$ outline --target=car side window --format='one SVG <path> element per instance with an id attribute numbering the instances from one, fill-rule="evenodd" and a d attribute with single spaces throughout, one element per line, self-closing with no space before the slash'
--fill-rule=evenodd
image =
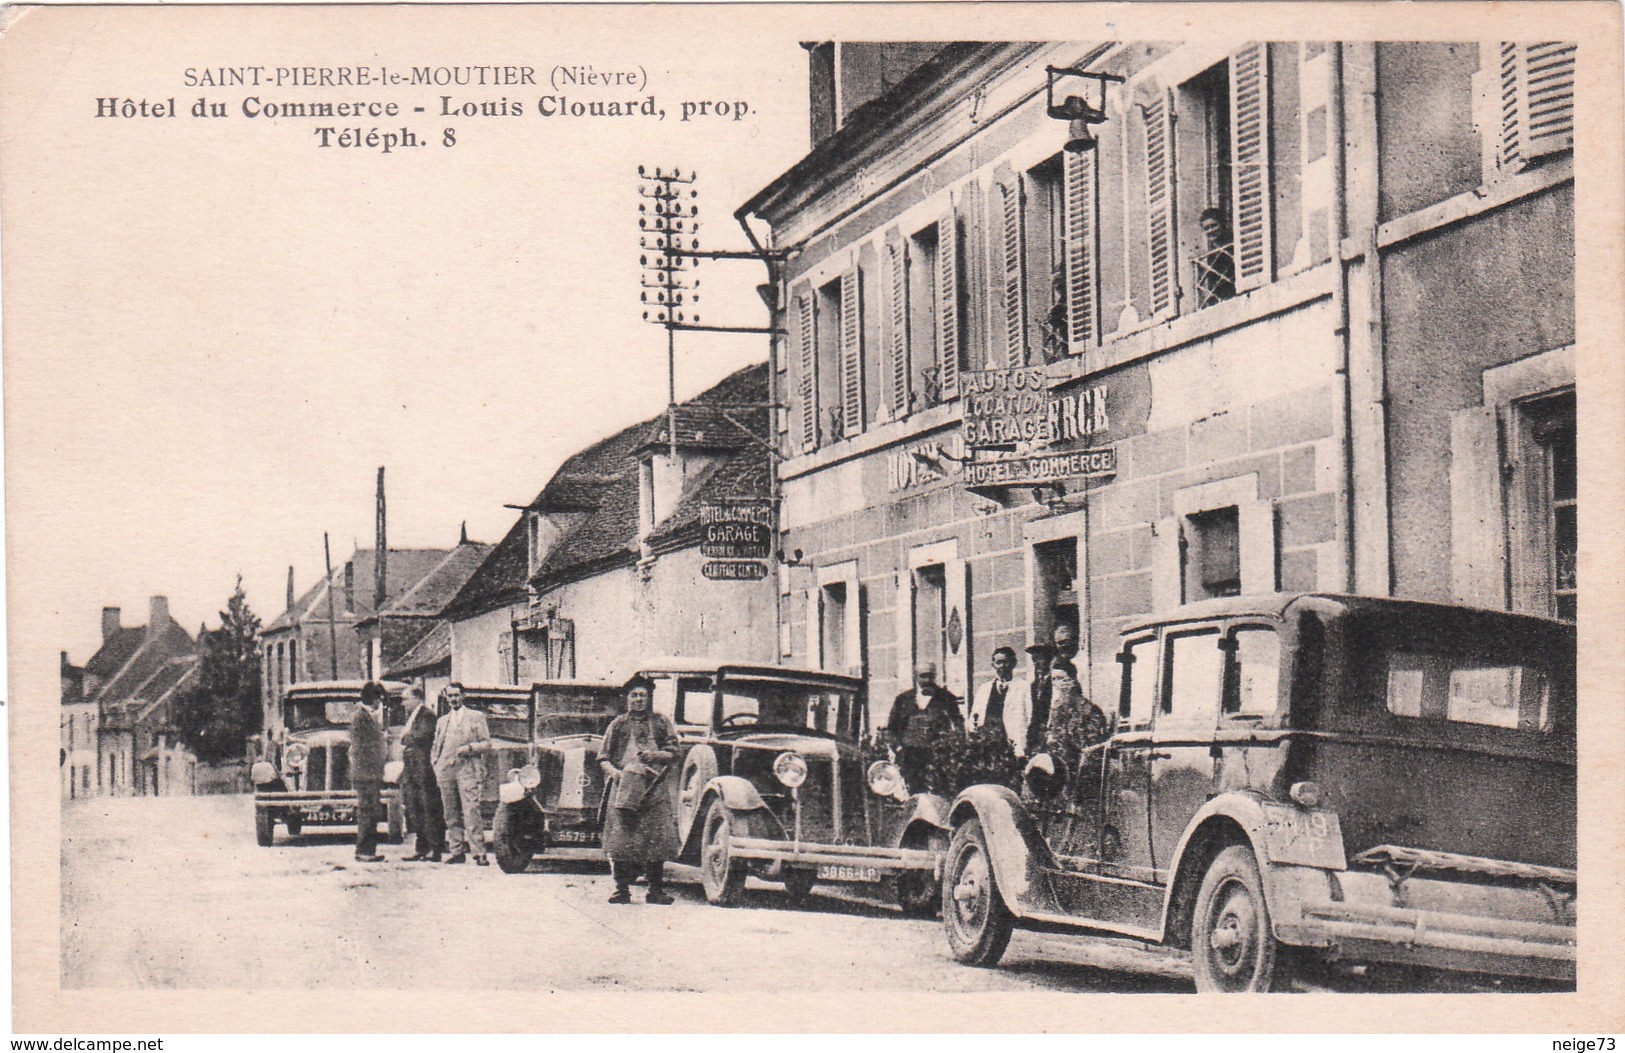
<path id="1" fill-rule="evenodd" d="M 1122 679 L 1119 706 L 1120 722 L 1128 726 L 1149 724 L 1154 714 L 1157 665 L 1159 651 L 1157 638 L 1153 636 L 1129 643 L 1120 657 Z"/>
<path id="2" fill-rule="evenodd" d="M 657 678 L 651 700 L 653 711 L 667 717 L 675 722 L 682 722 L 678 716 L 677 701 L 677 682 L 670 678 Z"/>
<path id="3" fill-rule="evenodd" d="M 1266 626 L 1249 626 L 1236 629 L 1232 635 L 1225 675 L 1224 713 L 1238 716 L 1262 716 L 1274 713 L 1277 707 L 1280 669 L 1280 642 L 1276 633 Z"/>
<path id="4" fill-rule="evenodd" d="M 1178 724 L 1209 724 L 1217 718 L 1222 689 L 1223 652 L 1220 647 L 1221 638 L 1217 629 L 1172 635 L 1167 638 L 1166 661 L 1159 719 Z"/>
<path id="5" fill-rule="evenodd" d="M 714 694 L 711 683 L 707 680 L 694 678 L 684 678 L 678 682 L 677 688 L 680 699 L 677 722 L 695 725 L 704 725 L 709 723 L 711 719 Z"/>

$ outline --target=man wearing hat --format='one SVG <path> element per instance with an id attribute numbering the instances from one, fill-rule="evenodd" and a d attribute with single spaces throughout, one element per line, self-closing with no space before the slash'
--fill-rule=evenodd
<path id="1" fill-rule="evenodd" d="M 1050 715 L 1052 697 L 1051 664 L 1056 654 L 1054 644 L 1040 642 L 1025 648 L 1032 664 L 1032 674 L 1028 684 L 1030 702 L 1028 723 L 1025 735 L 1025 755 L 1033 756 L 1041 749 Z"/>
<path id="2" fill-rule="evenodd" d="M 360 702 L 354 709 L 349 729 L 349 759 L 351 783 L 356 795 L 356 840 L 355 859 L 359 862 L 379 862 L 382 858 L 377 852 L 377 825 L 382 812 L 381 793 L 387 749 L 380 709 L 387 693 L 383 685 L 370 680 L 361 689 Z"/>

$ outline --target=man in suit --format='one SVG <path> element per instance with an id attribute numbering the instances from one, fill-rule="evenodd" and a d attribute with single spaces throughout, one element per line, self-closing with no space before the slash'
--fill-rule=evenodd
<path id="1" fill-rule="evenodd" d="M 381 815 L 381 791 L 387 752 L 387 745 L 381 717 L 381 706 L 387 693 L 382 684 L 372 680 L 362 687 L 359 704 L 354 709 L 349 729 L 349 760 L 351 783 L 356 795 L 356 845 L 355 858 L 357 862 L 379 862 L 382 858 L 377 852 L 377 825 Z"/>
<path id="2" fill-rule="evenodd" d="M 994 651 L 991 658 L 994 677 L 980 686 L 974 696 L 968 723 L 971 733 L 998 730 L 1006 737 L 1017 756 L 1024 757 L 1027 751 L 1027 737 L 1030 720 L 1031 686 L 1025 679 L 1015 677 L 1016 655 L 1012 648 L 1003 645 Z"/>
<path id="3" fill-rule="evenodd" d="M 938 738 L 951 730 L 963 734 L 964 722 L 957 697 L 936 683 L 937 671 L 935 665 L 928 662 L 916 668 L 915 687 L 897 695 L 889 715 L 886 728 L 895 751 L 897 765 L 910 792 L 940 792 L 929 775 L 931 748 Z"/>
<path id="4" fill-rule="evenodd" d="M 1037 643 L 1026 648 L 1032 665 L 1032 674 L 1029 680 L 1029 721 L 1025 736 L 1025 755 L 1032 756 L 1039 752 L 1045 737 L 1050 715 L 1053 689 L 1050 672 L 1055 653 L 1055 647 L 1049 643 Z"/>
<path id="5" fill-rule="evenodd" d="M 438 722 L 437 714 L 427 703 L 421 686 L 413 685 L 405 692 L 408 711 L 402 735 L 402 761 L 401 795 L 408 821 L 415 834 L 415 853 L 406 860 L 440 862 L 445 825 L 440 792 L 430 760 Z"/>
<path id="6" fill-rule="evenodd" d="M 431 762 L 440 790 L 447 831 L 447 849 L 451 853 L 443 862 L 447 864 L 462 864 L 471 854 L 478 865 L 487 866 L 481 805 L 484 771 L 483 755 L 491 749 L 489 726 L 484 713 L 463 704 L 462 684 L 451 683 L 442 691 L 442 700 L 450 710 L 439 718 L 431 753 Z"/>

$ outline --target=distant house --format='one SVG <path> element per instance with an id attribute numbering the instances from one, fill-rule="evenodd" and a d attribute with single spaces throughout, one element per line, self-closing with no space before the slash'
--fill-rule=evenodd
<path id="1" fill-rule="evenodd" d="M 295 598 L 290 571 L 287 608 L 260 631 L 264 733 L 273 737 L 280 726 L 280 698 L 290 683 L 337 679 L 367 679 L 387 670 L 415 649 L 431 631 L 436 614 L 429 613 L 453 597 L 491 548 L 465 539 L 452 549 L 387 549 L 384 618 L 374 602 L 376 549 L 357 549 L 331 574 Z"/>
<path id="2" fill-rule="evenodd" d="M 700 396 L 677 407 L 675 457 L 665 413 L 591 444 L 565 461 L 450 605 L 452 676 L 466 683 L 526 683 L 546 679 L 615 679 L 630 674 L 644 657 L 657 654 L 720 654 L 767 662 L 776 655 L 776 583 L 771 576 L 757 581 L 712 581 L 702 576 L 702 507 L 771 498 L 767 366 L 760 364 L 740 370 Z"/>
<path id="3" fill-rule="evenodd" d="M 178 691 L 196 675 L 198 659 L 194 639 L 171 618 L 166 597 L 152 597 L 147 626 L 123 627 L 120 608 L 106 606 L 102 613 L 102 645 L 83 668 L 74 666 L 63 652 L 61 736 L 64 797 L 159 795 L 192 792 L 196 760 L 181 744 L 169 721 L 169 706 Z"/>
<path id="4" fill-rule="evenodd" d="M 456 547 L 416 583 L 382 609 L 358 622 L 355 628 L 364 641 L 367 660 L 364 675 L 395 680 L 421 680 L 431 695 L 451 680 L 450 628 L 443 613 L 491 552 L 493 545 L 469 541 L 465 531 Z"/>

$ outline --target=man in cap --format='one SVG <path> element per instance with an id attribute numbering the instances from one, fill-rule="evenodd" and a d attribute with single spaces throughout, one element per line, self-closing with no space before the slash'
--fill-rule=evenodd
<path id="1" fill-rule="evenodd" d="M 387 754 L 387 746 L 381 715 L 381 707 L 387 693 L 383 685 L 375 681 L 370 681 L 362 687 L 359 704 L 354 708 L 349 728 L 349 762 L 351 783 L 356 795 L 356 842 L 355 859 L 359 862 L 379 862 L 382 858 L 377 852 L 377 825 L 381 815 L 381 791 Z"/>
<path id="2" fill-rule="evenodd" d="M 1029 682 L 1029 718 L 1025 736 L 1025 755 L 1032 756 L 1038 752 L 1044 740 L 1051 709 L 1052 695 L 1051 664 L 1056 654 L 1054 644 L 1040 642 L 1025 648 L 1032 664 L 1032 672 Z"/>

